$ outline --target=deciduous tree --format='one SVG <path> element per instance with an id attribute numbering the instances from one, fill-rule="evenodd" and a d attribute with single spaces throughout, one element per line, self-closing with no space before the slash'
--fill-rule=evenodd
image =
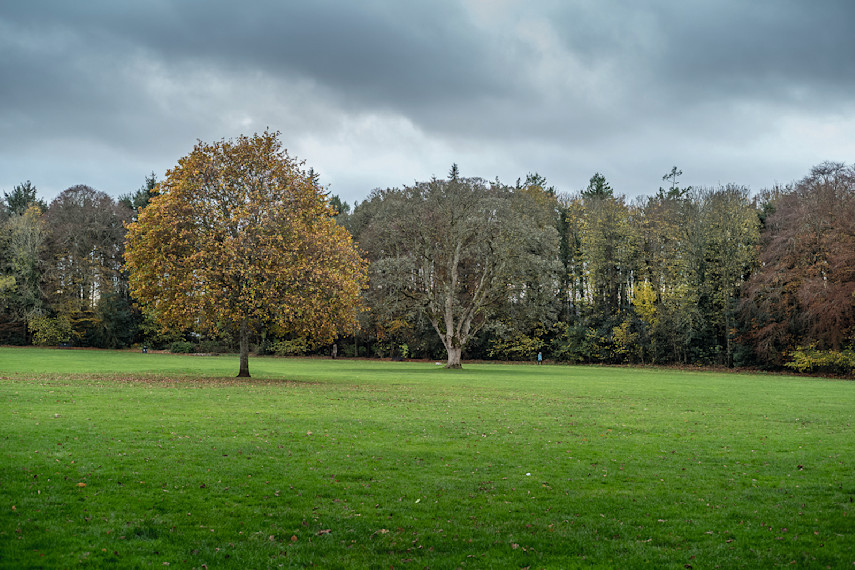
<path id="1" fill-rule="evenodd" d="M 122 270 L 122 259 L 125 232 L 124 223 L 130 218 L 131 212 L 119 204 L 108 195 L 85 185 L 76 185 L 64 191 L 52 201 L 45 216 L 48 238 L 47 242 L 48 254 L 46 277 L 48 285 L 48 300 L 55 312 L 64 313 L 73 324 L 79 322 L 80 326 L 75 325 L 75 331 L 82 337 L 92 325 L 95 318 L 94 310 L 102 296 L 117 291 L 126 294 L 126 285 Z"/>
<path id="2" fill-rule="evenodd" d="M 538 220 L 529 194 L 497 183 L 489 184 L 479 178 L 462 178 L 455 165 L 446 180 L 435 179 L 399 189 L 376 191 L 354 211 L 354 219 L 365 230 L 357 236 L 372 262 L 371 288 L 387 297 L 390 311 L 420 313 L 428 319 L 441 340 L 447 354 L 447 368 L 460 368 L 462 350 L 475 333 L 485 325 L 500 306 L 536 294 L 526 286 L 551 275 L 553 285 L 557 284 L 557 233 L 550 217 L 545 224 Z"/>
<path id="3" fill-rule="evenodd" d="M 742 306 L 749 338 L 762 361 L 773 364 L 782 364 L 785 353 L 801 345 L 814 345 L 818 348 L 837 350 L 855 343 L 855 166 L 827 162 L 817 166 L 791 190 L 773 193 L 763 211 L 767 213 L 763 229 L 759 268 L 750 279 Z"/>
<path id="4" fill-rule="evenodd" d="M 734 340 L 736 334 L 737 314 L 740 292 L 756 261 L 756 246 L 759 240 L 759 220 L 749 198 L 748 188 L 729 184 L 721 188 L 701 190 L 696 195 L 700 202 L 705 246 L 704 279 L 698 286 L 708 300 L 708 313 L 703 316 L 714 332 L 718 346 L 724 348 L 724 365 L 733 366 Z"/>
<path id="5" fill-rule="evenodd" d="M 32 318 L 42 313 L 44 309 L 44 294 L 41 286 L 46 237 L 47 233 L 39 206 L 33 203 L 21 214 L 14 214 L 0 225 L 0 342 L 27 343 L 27 322 Z"/>
<path id="6" fill-rule="evenodd" d="M 208 144 L 201 142 L 169 172 L 157 188 L 157 193 L 128 228 L 126 263 L 134 296 L 164 327 L 205 328 L 209 330 L 230 330 L 240 335 L 240 376 L 249 376 L 248 360 L 250 332 L 271 328 L 329 343 L 341 329 L 350 330 L 365 280 L 365 266 L 354 247 L 347 231 L 335 222 L 326 194 L 309 173 L 283 149 L 277 133 L 266 133 Z"/>
<path id="7" fill-rule="evenodd" d="M 591 179 L 588 189 L 582 192 L 584 211 L 582 230 L 582 250 L 588 275 L 589 292 L 593 309 L 603 317 L 610 318 L 629 307 L 629 288 L 631 284 L 633 264 L 635 260 L 637 245 L 632 235 L 630 213 L 623 196 L 615 197 L 612 190 L 603 176 L 597 173 Z"/>

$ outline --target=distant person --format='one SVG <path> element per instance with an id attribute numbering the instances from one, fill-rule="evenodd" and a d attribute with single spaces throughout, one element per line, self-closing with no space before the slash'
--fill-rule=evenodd
<path id="1" fill-rule="evenodd" d="M 543 357 L 542 352 L 538 352 L 537 357 L 537 363 L 538 365 L 542 365 L 542 363 Z"/>
<path id="2" fill-rule="evenodd" d="M 337 351 L 338 351 L 337 347 L 337 343 L 334 343 L 332 346 L 331 353 L 331 357 L 332 359 L 336 359 L 337 357 Z"/>

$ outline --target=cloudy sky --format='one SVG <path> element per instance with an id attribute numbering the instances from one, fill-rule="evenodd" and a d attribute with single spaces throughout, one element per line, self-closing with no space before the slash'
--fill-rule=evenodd
<path id="1" fill-rule="evenodd" d="M 629 197 L 656 192 L 672 165 L 684 170 L 679 183 L 706 187 L 732 182 L 757 190 L 803 177 L 814 164 L 827 160 L 851 163 L 855 157 L 855 4 L 850 0 L 266 0 L 218 1 L 200 0 L 20 0 L 0 4 L 0 191 L 30 179 L 48 201 L 69 186 L 83 183 L 116 196 L 136 190 L 152 170 L 159 178 L 200 140 L 207 142 L 270 129 L 280 131 L 288 151 L 314 168 L 330 191 L 353 203 L 375 189 L 446 175 L 452 162 L 460 164 L 461 174 L 511 182 L 538 171 L 561 192 L 582 190 L 593 173 L 602 172 L 616 191 Z"/>

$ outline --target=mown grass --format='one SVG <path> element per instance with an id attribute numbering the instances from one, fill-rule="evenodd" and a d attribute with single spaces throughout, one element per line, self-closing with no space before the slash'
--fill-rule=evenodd
<path id="1" fill-rule="evenodd" d="M 252 358 L 252 380 L 234 380 L 238 359 L 99 351 L 71 351 L 0 348 L 0 567 L 227 567 L 504 568 L 633 567 L 682 568 L 852 567 L 855 562 L 855 383 L 790 377 L 644 369 L 483 364 L 449 372 L 431 363 Z"/>

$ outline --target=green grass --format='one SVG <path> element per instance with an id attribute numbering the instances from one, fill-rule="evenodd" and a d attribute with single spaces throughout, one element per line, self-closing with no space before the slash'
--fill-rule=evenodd
<path id="1" fill-rule="evenodd" d="M 0 567 L 177 567 L 554 568 L 582 567 L 729 568 L 852 568 L 855 558 L 855 383 L 794 377 L 622 368 L 478 364 L 449 372 L 431 363 L 251 358 L 252 380 L 236 380 L 237 357 L 202 357 L 120 352 L 0 348 Z"/>

